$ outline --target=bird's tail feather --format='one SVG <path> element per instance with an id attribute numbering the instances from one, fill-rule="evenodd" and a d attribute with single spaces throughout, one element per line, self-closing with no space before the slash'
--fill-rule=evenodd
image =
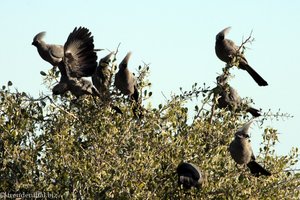
<path id="1" fill-rule="evenodd" d="M 132 97 L 136 102 L 137 103 L 138 103 L 139 97 L 139 92 L 136 86 L 134 86 L 134 94 L 133 92 Z"/>
<path id="2" fill-rule="evenodd" d="M 249 65 L 248 64 L 244 64 L 240 63 L 240 68 L 246 70 L 250 75 L 256 82 L 259 86 L 267 86 L 268 84 L 253 68 Z"/>
<path id="3" fill-rule="evenodd" d="M 247 109 L 247 113 L 248 111 L 253 117 L 257 117 L 261 116 L 261 115 L 260 111 L 254 108 L 251 107 Z"/>
<path id="4" fill-rule="evenodd" d="M 250 170 L 251 174 L 252 174 L 257 177 L 259 177 L 261 175 L 270 176 L 271 174 L 271 173 L 261 166 L 261 165 L 254 161 L 252 161 L 247 164 L 247 165 Z"/>

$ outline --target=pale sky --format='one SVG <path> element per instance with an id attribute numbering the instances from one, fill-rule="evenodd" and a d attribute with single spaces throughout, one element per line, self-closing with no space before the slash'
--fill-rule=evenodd
<path id="1" fill-rule="evenodd" d="M 232 70 L 235 77 L 230 83 L 232 87 L 236 88 L 241 97 L 249 97 L 253 99 L 257 108 L 262 108 L 265 112 L 270 108 L 275 112 L 279 110 L 289 113 L 295 118 L 285 120 L 269 121 L 265 124 L 277 129 L 281 133 L 279 137 L 280 142 L 277 146 L 277 151 L 279 155 L 288 153 L 292 146 L 300 148 L 300 133 L 297 128 L 300 122 L 299 91 L 299 80 L 300 68 L 296 59 L 300 56 L 298 48 L 300 44 L 300 1 L 260 0 L 243 1 L 233 0 L 222 1 L 218 0 L 202 1 L 197 0 L 185 1 L 160 1 L 156 0 L 148 1 L 135 0 L 131 1 L 111 1 L 89 0 L 84 1 L 58 0 L 47 1 L 33 0 L 2 0 L 0 7 L 1 42 L 0 77 L 0 85 L 5 85 L 9 79 L 19 91 L 24 91 L 36 96 L 41 92 L 52 94 L 42 84 L 42 77 L 39 72 L 43 70 L 47 71 L 51 66 L 39 57 L 36 48 L 31 45 L 32 39 L 38 32 L 47 31 L 45 42 L 53 44 L 64 44 L 70 32 L 77 26 L 84 26 L 90 29 L 94 36 L 96 48 L 103 48 L 113 50 L 121 43 L 117 59 L 121 60 L 129 50 L 133 52 L 128 69 L 134 72 L 143 62 L 152 64 L 150 66 L 153 96 L 151 100 L 154 106 L 166 102 L 163 93 L 168 97 L 172 93 L 179 93 L 179 86 L 189 90 L 194 82 L 215 86 L 215 78 L 225 65 L 216 56 L 214 50 L 215 36 L 219 31 L 228 26 L 232 27 L 228 37 L 238 44 L 253 31 L 252 36 L 256 39 L 245 53 L 249 63 L 270 85 L 266 87 L 259 87 L 246 72 L 238 69 Z M 255 127 L 251 130 L 253 149 L 257 153 L 263 131 Z M 105 56 L 107 52 L 99 52 L 98 58 Z"/>

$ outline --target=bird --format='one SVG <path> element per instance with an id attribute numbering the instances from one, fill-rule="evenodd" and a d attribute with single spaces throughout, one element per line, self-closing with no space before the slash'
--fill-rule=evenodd
<path id="1" fill-rule="evenodd" d="M 246 70 L 259 86 L 267 86 L 268 84 L 248 63 L 244 55 L 239 52 L 239 47 L 235 45 L 235 43 L 231 40 L 225 38 L 226 34 L 228 33 L 231 28 L 232 27 L 227 27 L 221 31 L 216 35 L 215 50 L 215 52 L 218 58 L 228 64 L 230 64 L 231 63 L 233 58 L 237 56 L 239 57 L 239 61 L 238 68 L 245 70 Z"/>
<path id="2" fill-rule="evenodd" d="M 183 162 L 179 164 L 176 171 L 178 175 L 178 181 L 179 185 L 184 185 L 182 186 L 186 189 L 191 189 L 191 187 L 201 188 L 200 187 L 203 181 L 203 177 L 199 168 L 195 165 L 191 163 Z"/>
<path id="3" fill-rule="evenodd" d="M 32 45 L 36 47 L 38 52 L 42 59 L 43 59 L 48 62 L 53 66 L 58 66 L 58 65 L 62 60 L 64 56 L 64 47 L 61 45 L 49 44 L 45 43 L 45 42 L 43 39 L 46 34 L 46 32 L 44 31 L 39 33 L 33 38 L 33 40 Z"/>
<path id="4" fill-rule="evenodd" d="M 100 59 L 98 66 L 92 76 L 92 80 L 93 84 L 97 89 L 102 96 L 107 96 L 108 94 L 109 85 L 110 83 L 111 71 L 109 68 L 109 64 L 114 60 L 115 56 L 115 52 L 111 52 L 106 56 L 104 58 Z"/>
<path id="5" fill-rule="evenodd" d="M 119 69 L 117 73 L 115 75 L 115 80 L 114 84 L 116 87 L 116 88 L 120 90 L 122 94 L 127 95 L 128 95 L 137 102 L 138 102 L 139 94 L 137 87 L 137 83 L 136 79 L 132 73 L 128 70 L 128 62 L 131 55 L 131 52 L 128 52 L 124 59 L 123 59 L 119 65 Z"/>
<path id="6" fill-rule="evenodd" d="M 217 77 L 217 84 L 219 89 L 217 94 L 220 96 L 217 100 L 217 104 L 218 108 L 222 109 L 223 108 L 231 110 L 229 111 L 233 111 L 242 110 L 244 107 L 248 113 L 249 112 L 253 117 L 257 117 L 261 116 L 261 114 L 259 110 L 252 107 L 248 105 L 243 105 L 242 99 L 241 98 L 235 89 L 228 84 L 227 79 L 227 75 L 223 74 Z"/>
<path id="7" fill-rule="evenodd" d="M 84 27 L 75 27 L 73 31 L 69 35 L 67 40 L 64 45 L 64 51 L 63 59 L 58 63 L 58 67 L 61 74 L 60 82 L 54 86 L 52 90 L 54 95 L 61 95 L 68 91 L 69 91 L 78 98 L 79 97 L 86 94 L 89 95 L 100 96 L 99 91 L 94 87 L 92 83 L 83 77 L 88 77 L 93 75 L 97 66 L 97 56 L 94 50 L 93 37 L 88 29 Z"/>
<path id="8" fill-rule="evenodd" d="M 229 151 L 231 155 L 231 156 L 236 163 L 242 165 L 247 165 L 247 166 L 250 170 L 251 174 L 255 176 L 256 177 L 258 177 L 262 175 L 269 176 L 271 175 L 271 173 L 255 161 L 255 157 L 253 153 L 249 139 L 248 131 L 253 121 L 252 120 L 248 122 L 241 128 L 235 133 L 235 139 L 230 143 L 229 147 Z"/>

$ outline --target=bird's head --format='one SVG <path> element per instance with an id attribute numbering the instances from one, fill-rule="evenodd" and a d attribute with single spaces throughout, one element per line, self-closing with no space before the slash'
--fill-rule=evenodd
<path id="1" fill-rule="evenodd" d="M 99 63 L 99 66 L 104 67 L 108 66 L 110 62 L 112 62 L 114 60 L 115 56 L 115 52 L 114 51 L 110 53 L 106 56 L 101 59 Z"/>
<path id="2" fill-rule="evenodd" d="M 235 134 L 236 137 L 241 138 L 248 138 L 250 137 L 248 133 L 250 126 L 251 125 L 253 121 L 251 120 L 245 124 L 242 128 L 238 129 L 236 133 Z"/>
<path id="3" fill-rule="evenodd" d="M 250 138 L 249 134 L 244 132 L 239 131 L 235 133 L 235 136 L 238 138 L 243 139 Z"/>
<path id="4" fill-rule="evenodd" d="M 227 83 L 228 81 L 228 75 L 224 73 L 225 74 L 220 75 L 216 77 L 216 80 L 218 84 L 223 85 Z"/>
<path id="5" fill-rule="evenodd" d="M 221 31 L 216 35 L 216 39 L 217 41 L 221 41 L 224 40 L 225 37 L 229 31 L 230 31 L 231 27 L 228 27 L 226 28 Z"/>
<path id="6" fill-rule="evenodd" d="M 127 68 L 129 59 L 130 59 L 131 53 L 132 52 L 128 52 L 124 59 L 123 59 L 119 65 L 119 69 L 123 69 Z"/>
<path id="7" fill-rule="evenodd" d="M 45 35 L 47 33 L 43 31 L 43 32 L 38 33 L 33 39 L 32 45 L 37 46 L 38 43 L 39 45 L 39 43 Z"/>

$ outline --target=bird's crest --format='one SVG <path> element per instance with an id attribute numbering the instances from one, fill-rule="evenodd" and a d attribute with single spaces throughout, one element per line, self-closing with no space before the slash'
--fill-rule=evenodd
<path id="1" fill-rule="evenodd" d="M 250 127 L 253 122 L 253 120 L 251 120 L 248 122 L 242 127 L 237 130 L 236 135 L 240 135 L 246 137 L 244 136 L 248 136 L 249 138 L 248 132 Z"/>
<path id="2" fill-rule="evenodd" d="M 111 62 L 114 61 L 115 56 L 115 52 L 113 50 L 112 52 L 108 54 L 108 55 L 104 57 L 100 60 L 99 65 L 103 65 L 101 64 L 107 65 Z"/>
<path id="3" fill-rule="evenodd" d="M 46 34 L 46 32 L 44 31 L 39 33 L 34 37 L 33 41 L 37 41 L 42 39 Z"/>
<path id="4" fill-rule="evenodd" d="M 219 32 L 216 36 L 216 40 L 217 40 L 221 39 L 222 41 L 230 30 L 232 28 L 230 26 L 226 28 Z"/>
<path id="5" fill-rule="evenodd" d="M 120 70 L 122 68 L 123 69 L 127 67 L 127 65 L 132 53 L 130 52 L 128 52 L 124 59 L 122 61 L 119 65 Z"/>

